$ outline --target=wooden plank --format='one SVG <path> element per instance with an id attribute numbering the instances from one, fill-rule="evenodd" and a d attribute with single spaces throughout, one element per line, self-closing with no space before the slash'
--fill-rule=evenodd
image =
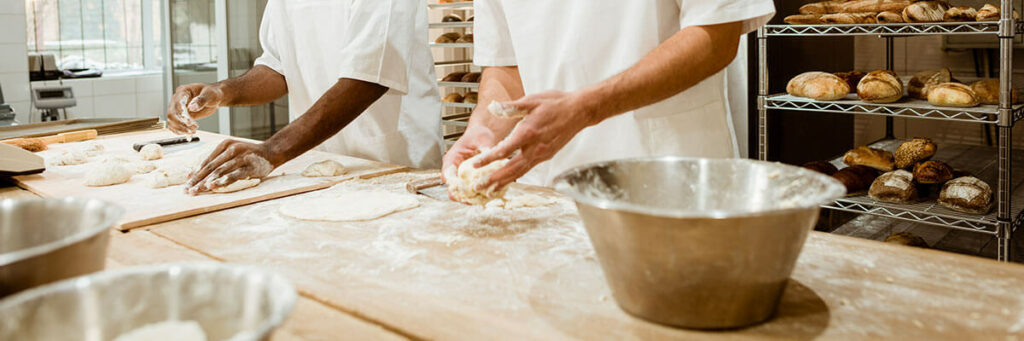
<path id="1" fill-rule="evenodd" d="M 172 133 L 165 130 L 159 130 L 101 137 L 93 142 L 84 142 L 102 144 L 106 150 L 104 155 L 91 158 L 88 164 L 69 166 L 49 166 L 44 173 L 14 177 L 18 185 L 44 197 L 80 196 L 100 199 L 125 207 L 125 215 L 120 222 L 120 228 L 124 230 L 185 217 L 326 188 L 340 182 L 355 178 L 364 178 L 398 171 L 404 168 L 367 160 L 315 151 L 310 151 L 283 165 L 276 170 L 258 186 L 234 193 L 190 195 L 185 194 L 181 185 L 152 190 L 144 185 L 143 176 L 135 176 L 125 184 L 102 187 L 88 187 L 83 184 L 84 173 L 104 157 L 118 156 L 144 163 L 131 146 L 135 143 L 171 137 Z M 219 143 L 229 137 L 210 133 L 200 132 L 201 143 L 167 147 L 163 159 L 151 162 L 159 166 L 168 165 L 189 165 L 194 163 L 199 155 L 204 155 Z M 332 159 L 340 162 L 350 170 L 348 174 L 336 177 L 312 178 L 301 176 L 301 171 L 310 164 L 327 159 Z M 44 157 L 54 155 L 68 149 L 83 148 L 81 143 L 70 143 L 55 146 L 49 150 L 38 153 Z"/>
<path id="2" fill-rule="evenodd" d="M 963 339 L 1024 337 L 1024 285 L 1024 267 L 969 257 L 812 232 L 799 261 L 776 318 L 765 324 L 739 330 L 708 332 L 676 329 L 645 322 L 622 312 L 615 304 L 572 202 L 546 189 L 518 187 L 513 190 L 535 193 L 556 201 L 551 206 L 497 212 L 419 196 L 421 207 L 367 222 L 332 223 L 298 221 L 276 213 L 283 204 L 308 197 L 332 195 L 333 191 L 366 190 L 404 191 L 404 183 L 429 174 L 395 174 L 368 181 L 350 181 L 330 190 L 310 193 L 150 226 L 152 232 L 229 262 L 269 266 L 291 279 L 307 297 L 411 337 L 427 339 L 808 339 Z"/>
<path id="3" fill-rule="evenodd" d="M 159 128 L 159 119 L 154 117 L 138 119 L 132 118 L 90 119 L 77 119 L 48 122 L 35 123 L 23 125 L 0 127 L 0 140 L 22 137 L 36 137 L 87 129 L 94 129 L 98 131 L 100 135 L 105 135 L 117 132 L 122 132 L 134 130 L 143 130 Z"/>

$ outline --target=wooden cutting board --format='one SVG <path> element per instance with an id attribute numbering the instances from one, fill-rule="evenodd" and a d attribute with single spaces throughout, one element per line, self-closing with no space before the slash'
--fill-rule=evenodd
<path id="1" fill-rule="evenodd" d="M 13 177 L 19 186 L 44 197 L 61 197 L 74 196 L 101 199 L 118 205 L 126 209 L 119 228 L 124 230 L 223 209 L 325 188 L 346 180 L 362 177 L 372 177 L 398 171 L 405 168 L 367 160 L 316 151 L 310 151 L 283 165 L 276 170 L 258 186 L 234 193 L 190 195 L 185 194 L 181 185 L 154 190 L 144 185 L 143 175 L 136 175 L 129 182 L 118 185 L 99 187 L 90 187 L 83 184 L 84 174 L 104 158 L 118 156 L 139 162 L 149 162 L 158 166 L 167 165 L 185 165 L 206 154 L 222 141 L 230 137 L 199 131 L 201 142 L 197 143 L 165 147 L 163 160 L 143 161 L 131 147 L 135 143 L 173 137 L 174 133 L 164 130 L 149 131 L 103 136 L 93 141 L 53 145 L 50 150 L 38 153 L 45 157 L 52 156 L 65 150 L 81 148 L 93 143 L 102 144 L 105 149 L 103 154 L 90 158 L 87 164 L 68 166 L 48 166 L 45 172 L 33 175 Z M 337 160 L 350 170 L 348 174 L 336 177 L 310 178 L 299 175 L 308 165 L 327 159 Z"/>

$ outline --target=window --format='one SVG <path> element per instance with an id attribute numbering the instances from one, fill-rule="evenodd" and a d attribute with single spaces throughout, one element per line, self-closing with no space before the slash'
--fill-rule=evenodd
<path id="1" fill-rule="evenodd" d="M 95 68 L 105 70 L 136 70 L 157 65 L 146 65 L 143 32 L 143 0 L 26 0 L 28 47 L 29 51 L 53 53 L 56 57 L 58 68 L 65 69 Z"/>

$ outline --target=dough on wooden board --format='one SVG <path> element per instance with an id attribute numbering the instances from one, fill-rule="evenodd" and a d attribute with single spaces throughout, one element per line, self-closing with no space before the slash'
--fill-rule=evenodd
<path id="1" fill-rule="evenodd" d="M 301 173 L 302 176 L 309 177 L 331 177 L 345 174 L 349 171 L 340 163 L 333 160 L 322 160 L 324 161 L 317 162 L 310 165 Z"/>
<path id="2" fill-rule="evenodd" d="M 163 158 L 163 149 L 160 145 L 156 144 L 148 144 L 144 146 L 139 150 L 140 156 L 145 160 L 157 160 Z"/>
<path id="3" fill-rule="evenodd" d="M 179 185 L 184 183 L 188 180 L 189 169 L 182 167 L 176 167 L 172 166 L 158 169 L 150 174 L 144 179 L 144 183 L 151 188 L 161 188 Z"/>
<path id="4" fill-rule="evenodd" d="M 195 321 L 164 321 L 145 325 L 122 334 L 112 341 L 161 341 L 165 340 L 170 341 L 206 341 L 207 337 L 200 325 Z"/>
<path id="5" fill-rule="evenodd" d="M 77 150 L 65 150 L 54 156 L 48 160 L 50 164 L 57 166 L 77 165 L 82 164 L 88 162 L 87 154 L 81 151 Z"/>
<path id="6" fill-rule="evenodd" d="M 88 156 L 92 157 L 101 154 L 105 151 L 105 147 L 101 144 L 97 143 L 90 143 L 83 148 L 83 152 Z"/>
<path id="7" fill-rule="evenodd" d="M 212 192 L 217 193 L 228 193 L 235 192 L 250 188 L 257 185 L 262 181 L 259 179 L 241 179 L 227 185 L 212 190 Z"/>
<path id="8" fill-rule="evenodd" d="M 87 186 L 104 186 L 120 184 L 129 181 L 132 176 L 136 174 L 136 169 L 128 163 L 116 161 L 112 161 L 98 164 L 86 172 L 84 183 Z"/>
<path id="9" fill-rule="evenodd" d="M 474 164 L 486 154 L 488 150 L 484 149 L 477 155 L 464 161 L 459 165 L 457 170 L 453 172 L 449 170 L 445 175 L 445 179 L 449 187 L 449 191 L 456 200 L 464 203 L 476 205 L 484 205 L 493 200 L 503 198 L 507 187 L 496 191 L 481 191 L 475 190 L 478 186 L 486 182 L 493 173 L 506 165 L 509 161 L 508 159 L 498 160 L 479 168 L 474 167 Z"/>
<path id="10" fill-rule="evenodd" d="M 415 195 L 403 194 L 381 191 L 355 191 L 328 197 L 312 197 L 304 198 L 290 202 L 282 206 L 279 210 L 283 215 L 302 220 L 321 221 L 359 221 L 376 219 L 396 212 L 414 208 L 420 205 Z"/>

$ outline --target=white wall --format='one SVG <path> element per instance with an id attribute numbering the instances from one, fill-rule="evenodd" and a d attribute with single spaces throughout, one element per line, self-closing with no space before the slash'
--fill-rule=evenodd
<path id="1" fill-rule="evenodd" d="M 26 26 L 25 22 L 26 14 L 24 0 L 0 0 L 0 82 L 6 102 L 11 105 L 17 114 L 18 121 L 23 123 L 27 122 L 30 110 L 29 79 L 28 75 Z"/>
<path id="2" fill-rule="evenodd" d="M 95 118 L 138 118 L 159 117 L 166 109 L 163 96 L 163 79 L 159 72 L 152 73 L 107 76 L 99 78 L 71 79 L 31 82 L 32 87 L 62 85 L 70 86 L 77 101 L 77 106 L 67 109 L 68 119 Z M 35 123 L 38 119 L 38 114 L 33 114 L 32 119 Z"/>

